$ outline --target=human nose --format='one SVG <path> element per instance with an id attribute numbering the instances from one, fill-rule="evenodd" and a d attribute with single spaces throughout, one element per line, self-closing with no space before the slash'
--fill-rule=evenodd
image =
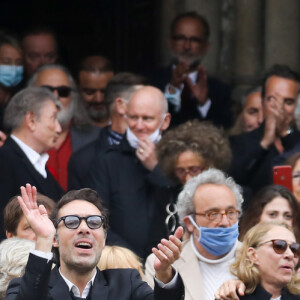
<path id="1" fill-rule="evenodd" d="M 258 122 L 260 126 L 263 122 L 264 120 L 263 112 L 261 111 L 260 113 L 259 111 Z"/>
<path id="2" fill-rule="evenodd" d="M 230 225 L 229 219 L 228 218 L 226 212 L 220 213 L 221 216 L 220 216 L 219 227 L 229 227 Z"/>
<path id="3" fill-rule="evenodd" d="M 142 119 L 140 118 L 139 118 L 136 123 L 136 128 L 140 130 L 142 130 L 144 128 L 144 124 Z"/>
<path id="4" fill-rule="evenodd" d="M 193 177 L 191 174 L 187 172 L 185 176 L 185 182 L 186 182 Z"/>
<path id="5" fill-rule="evenodd" d="M 85 233 L 90 231 L 90 229 L 87 224 L 85 219 L 82 219 L 78 228 L 78 231 L 82 233 Z"/>
<path id="6" fill-rule="evenodd" d="M 56 125 L 55 123 L 56 127 L 56 131 L 57 133 L 61 133 L 62 132 L 62 128 L 58 120 L 56 118 L 56 123 L 55 121 Z"/>
<path id="7" fill-rule="evenodd" d="M 102 92 L 100 91 L 96 91 L 95 96 L 95 101 L 98 102 L 102 102 L 104 100 L 104 96 Z"/>
<path id="8" fill-rule="evenodd" d="M 186 49 L 190 49 L 191 45 L 191 43 L 190 39 L 186 37 L 184 41 L 184 48 Z"/>

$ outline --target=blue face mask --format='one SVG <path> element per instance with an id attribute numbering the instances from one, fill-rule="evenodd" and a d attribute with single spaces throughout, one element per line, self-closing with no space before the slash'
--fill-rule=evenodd
<path id="1" fill-rule="evenodd" d="M 227 253 L 232 249 L 235 244 L 239 234 L 238 229 L 238 221 L 233 226 L 229 227 L 217 227 L 215 228 L 199 227 L 190 215 L 189 218 L 193 225 L 197 228 L 199 232 L 199 236 L 198 241 L 209 253 L 215 256 L 219 256 L 223 255 Z"/>
<path id="2" fill-rule="evenodd" d="M 21 81 L 23 77 L 23 66 L 18 66 L 4 65 L 0 65 L 0 83 L 6 87 L 13 87 L 19 84 Z"/>

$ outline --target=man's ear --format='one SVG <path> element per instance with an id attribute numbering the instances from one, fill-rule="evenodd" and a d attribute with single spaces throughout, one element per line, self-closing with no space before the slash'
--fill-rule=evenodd
<path id="1" fill-rule="evenodd" d="M 195 227 L 192 223 L 189 217 L 190 216 L 185 216 L 183 220 L 189 232 L 191 233 L 193 232 Z"/>
<path id="2" fill-rule="evenodd" d="M 257 265 L 259 264 L 257 253 L 256 249 L 252 247 L 249 247 L 247 251 L 247 256 L 251 262 L 252 262 Z"/>
<path id="3" fill-rule="evenodd" d="M 32 131 L 34 131 L 36 127 L 36 120 L 35 116 L 33 112 L 27 112 L 25 116 L 25 117 L 24 121 L 27 127 L 28 128 Z"/>
<path id="4" fill-rule="evenodd" d="M 58 248 L 59 246 L 59 239 L 57 234 L 56 233 L 53 239 L 53 247 Z"/>
<path id="5" fill-rule="evenodd" d="M 9 238 L 13 238 L 14 236 L 10 231 L 9 233 L 6 229 L 6 233 L 5 231 L 6 235 L 6 237 Z"/>
<path id="6" fill-rule="evenodd" d="M 171 115 L 170 113 L 166 113 L 164 119 L 163 124 L 162 122 L 161 130 L 164 131 L 169 127 L 171 119 Z"/>
<path id="7" fill-rule="evenodd" d="M 127 111 L 127 103 L 120 97 L 119 97 L 114 100 L 114 102 L 115 108 L 118 114 L 123 115 L 125 115 Z"/>

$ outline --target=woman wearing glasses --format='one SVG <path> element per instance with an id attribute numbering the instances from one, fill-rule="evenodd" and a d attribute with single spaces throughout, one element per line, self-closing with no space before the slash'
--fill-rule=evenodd
<path id="1" fill-rule="evenodd" d="M 235 261 L 231 268 L 232 273 L 245 284 L 246 289 L 239 298 L 248 300 L 255 299 L 274 299 L 272 300 L 300 299 L 300 280 L 296 275 L 295 269 L 299 259 L 300 245 L 296 241 L 295 235 L 290 227 L 284 223 L 259 223 L 248 231 L 244 238 L 243 243 L 239 251 Z M 232 295 L 223 294 L 224 290 L 216 293 L 216 299 L 238 299 Z"/>

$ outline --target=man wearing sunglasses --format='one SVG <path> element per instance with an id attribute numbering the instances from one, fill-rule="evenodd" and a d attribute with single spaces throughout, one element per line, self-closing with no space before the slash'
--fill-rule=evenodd
<path id="1" fill-rule="evenodd" d="M 153 85 L 158 87 L 165 92 L 165 95 L 168 100 L 172 117 L 172 121 L 171 125 L 177 125 L 192 119 L 207 120 L 213 121 L 214 125 L 229 128 L 232 122 L 231 106 L 230 101 L 230 88 L 219 80 L 208 76 L 205 68 L 201 64 L 203 59 L 209 51 L 210 45 L 209 39 L 210 33 L 209 25 L 207 21 L 204 17 L 194 11 L 180 14 L 171 22 L 170 35 L 168 42 L 172 58 L 172 64 L 167 67 L 156 69 L 149 76 Z"/>
<path id="2" fill-rule="evenodd" d="M 234 260 L 236 251 L 238 244 L 238 220 L 243 199 L 239 188 L 231 178 L 226 176 L 222 171 L 214 169 L 210 169 L 191 179 L 185 184 L 183 191 L 179 195 L 177 204 L 178 210 L 179 221 L 185 228 L 190 237 L 183 243 L 183 250 L 180 259 L 174 263 L 174 266 L 182 278 L 185 288 L 185 300 L 209 300 L 214 299 L 214 294 L 216 290 L 221 284 L 229 279 L 233 278 L 229 270 L 229 266 Z M 152 265 L 155 258 L 150 254 L 146 262 L 146 281 L 151 285 L 151 278 L 155 272 Z"/>
<path id="3" fill-rule="evenodd" d="M 58 114 L 58 119 L 62 128 L 62 132 L 59 136 L 54 148 L 48 152 L 50 157 L 47 165 L 53 175 L 64 189 L 67 190 L 68 164 L 71 154 L 97 139 L 100 131 L 100 128 L 93 126 L 89 116 L 79 98 L 79 97 L 74 80 L 68 70 L 64 67 L 60 65 L 44 65 L 38 69 L 28 83 L 28 86 L 41 86 L 55 94 L 61 103 L 62 107 Z"/>
<path id="4" fill-rule="evenodd" d="M 156 276 L 155 280 L 156 284 L 154 292 L 140 277 L 137 270 L 129 269 L 98 270 L 96 266 L 100 258 L 102 250 L 105 245 L 106 233 L 108 227 L 107 212 L 96 192 L 90 189 L 73 190 L 67 193 L 58 203 L 56 208 L 51 215 L 52 222 L 48 217 L 46 209 L 42 206 L 38 207 L 36 201 L 36 189 L 28 184 L 20 189 L 22 196 L 18 199 L 24 214 L 37 237 L 35 250 L 30 254 L 25 273 L 23 277 L 11 281 L 7 291 L 7 299 L 34 299 L 38 300 L 85 299 L 93 300 L 128 299 L 184 299 L 184 288 L 180 277 L 170 265 L 180 256 L 182 228 L 178 228 L 174 236 L 170 236 L 169 240 L 163 239 L 157 248 L 152 248 L 156 256 L 155 264 Z M 52 255 L 51 251 L 52 245 L 56 251 L 58 261 L 57 265 L 52 271 Z"/>

